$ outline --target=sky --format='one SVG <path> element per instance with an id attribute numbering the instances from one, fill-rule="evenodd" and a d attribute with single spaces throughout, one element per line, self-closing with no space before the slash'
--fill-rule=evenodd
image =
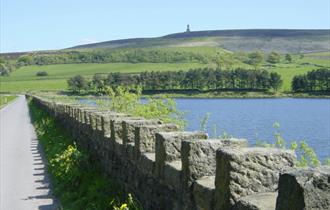
<path id="1" fill-rule="evenodd" d="M 12 52 L 42 50 L 61 49 L 81 44 L 128 38 L 145 37 L 155 37 L 184 31 L 189 23 L 192 31 L 205 30 L 240 29 L 330 29 L 330 0 L 324 0 L 0 0 L 0 52 Z"/>

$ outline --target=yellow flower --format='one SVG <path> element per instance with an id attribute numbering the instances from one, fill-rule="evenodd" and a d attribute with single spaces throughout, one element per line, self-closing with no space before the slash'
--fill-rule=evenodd
<path id="1" fill-rule="evenodd" d="M 128 208 L 127 207 L 127 203 L 126 205 L 125 203 L 121 205 L 120 210 L 127 210 Z"/>

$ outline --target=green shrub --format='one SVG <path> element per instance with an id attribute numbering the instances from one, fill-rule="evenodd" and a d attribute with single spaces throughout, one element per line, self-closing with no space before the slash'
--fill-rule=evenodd
<path id="1" fill-rule="evenodd" d="M 106 92 L 110 99 L 109 103 L 100 102 L 99 105 L 107 108 L 114 111 L 121 112 L 143 117 L 147 119 L 158 119 L 165 123 L 174 123 L 178 125 L 182 128 L 186 127 L 185 126 L 185 122 L 183 118 L 183 113 L 177 110 L 175 101 L 167 96 L 162 96 L 158 98 L 147 97 L 145 102 L 142 101 L 141 95 L 142 89 L 139 87 L 131 91 L 127 88 L 120 86 L 116 88 L 107 87 Z"/>
<path id="2" fill-rule="evenodd" d="M 48 73 L 45 71 L 38 71 L 36 74 L 36 76 L 48 76 Z"/>

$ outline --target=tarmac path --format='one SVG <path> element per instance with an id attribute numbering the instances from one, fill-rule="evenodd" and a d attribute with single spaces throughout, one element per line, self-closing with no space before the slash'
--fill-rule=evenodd
<path id="1" fill-rule="evenodd" d="M 0 110 L 0 210 L 53 210 L 58 209 L 58 203 L 52 194 L 51 187 L 45 164 L 41 146 L 36 138 L 35 130 L 31 122 L 27 103 L 25 96 L 21 95 L 11 103 Z"/>

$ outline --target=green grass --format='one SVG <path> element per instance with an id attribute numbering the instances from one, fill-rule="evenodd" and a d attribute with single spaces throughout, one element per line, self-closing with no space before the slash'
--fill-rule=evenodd
<path id="1" fill-rule="evenodd" d="M 186 70 L 192 68 L 205 67 L 205 64 L 191 63 L 177 63 L 173 64 L 167 63 L 141 63 L 137 64 L 121 63 L 109 63 L 105 64 L 64 64 L 56 65 L 34 66 L 26 66 L 19 69 L 14 72 L 8 77 L 0 77 L 0 92 L 16 92 L 38 90 L 62 90 L 67 88 L 66 80 L 71 77 L 77 75 L 82 75 L 91 77 L 96 73 L 102 73 L 107 74 L 112 72 L 135 73 L 145 71 L 165 71 Z M 43 77 L 37 77 L 36 73 L 41 70 L 47 72 L 49 76 Z"/>
<path id="2" fill-rule="evenodd" d="M 0 108 L 2 108 L 11 101 L 15 99 L 17 96 L 11 95 L 0 95 Z"/>
<path id="3" fill-rule="evenodd" d="M 283 65 L 278 65 L 275 67 L 270 69 L 270 71 L 272 71 L 276 72 L 280 74 L 283 80 L 283 84 L 281 88 L 281 91 L 290 91 L 291 89 L 291 82 L 294 76 L 297 75 L 304 74 L 311 70 L 315 69 L 315 66 L 296 66 L 293 64 L 289 65 L 288 64 L 285 68 Z"/>
<path id="4" fill-rule="evenodd" d="M 151 48 L 149 49 L 154 49 L 171 52 L 187 52 L 203 54 L 203 55 L 210 56 L 214 55 L 219 54 L 229 53 L 232 54 L 232 52 L 224 49 L 222 48 L 217 47 L 201 46 L 187 46 L 183 47 L 177 46 L 173 46 L 169 47 L 159 47 Z"/>
<path id="5" fill-rule="evenodd" d="M 107 74 L 111 72 L 134 73 L 145 71 L 168 71 L 187 70 L 191 68 L 206 67 L 216 67 L 212 64 L 186 63 L 140 63 L 136 64 L 126 63 L 110 63 L 102 64 L 89 63 L 85 64 L 65 64 L 38 66 L 25 66 L 15 71 L 8 77 L 0 77 L 0 92 L 15 92 L 38 91 L 42 90 L 47 91 L 67 90 L 67 79 L 76 75 L 82 75 L 90 77 L 96 73 L 102 73 Z M 277 72 L 281 74 L 283 81 L 283 85 L 280 91 L 290 91 L 292 78 L 296 75 L 300 74 L 304 74 L 309 71 L 320 68 L 321 66 L 330 68 L 330 52 L 320 52 L 316 53 L 312 53 L 304 54 L 304 58 L 300 59 L 300 55 L 292 55 L 293 59 L 293 63 L 285 63 L 283 54 L 281 63 L 268 67 L 269 63 L 264 62 L 261 68 L 271 71 Z M 171 45 L 173 46 L 159 47 L 149 47 L 143 49 L 158 49 L 166 51 L 181 51 L 199 53 L 203 55 L 210 56 L 218 54 L 224 56 L 229 56 L 229 59 L 233 59 L 233 63 L 232 68 L 238 68 L 253 69 L 253 67 L 242 62 L 242 58 L 238 59 L 232 52 L 223 49 L 219 47 L 201 46 L 185 46 Z M 39 71 L 46 71 L 49 75 L 45 77 L 37 77 L 36 74 Z M 201 40 L 196 38 L 195 37 L 194 42 L 198 42 Z"/>
<path id="6" fill-rule="evenodd" d="M 307 73 L 307 72 L 315 69 L 322 68 L 319 66 L 322 66 L 326 68 L 330 68 L 330 60 L 328 59 L 320 59 L 320 57 L 314 58 L 308 54 L 302 59 L 299 59 L 298 56 L 294 56 L 293 55 L 294 59 L 292 63 L 285 63 L 283 60 L 281 63 L 274 65 L 276 66 L 268 69 L 270 70 L 279 73 L 282 77 L 283 81 L 283 85 L 281 88 L 282 91 L 290 91 L 291 89 L 291 82 L 293 78 L 295 75 L 299 75 Z M 326 55 L 326 53 L 317 53 L 320 55 Z"/>

